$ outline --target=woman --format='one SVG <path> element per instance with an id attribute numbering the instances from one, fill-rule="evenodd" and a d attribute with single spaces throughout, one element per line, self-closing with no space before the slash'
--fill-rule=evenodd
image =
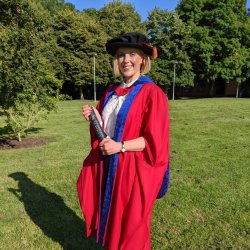
<path id="1" fill-rule="evenodd" d="M 169 169 L 168 165 L 169 159 L 169 131 L 168 106 L 166 97 L 162 90 L 152 82 L 152 80 L 144 75 L 150 70 L 150 59 L 157 58 L 157 49 L 148 43 L 147 37 L 139 33 L 133 32 L 113 38 L 106 43 L 107 52 L 114 57 L 114 75 L 122 77 L 122 82 L 111 85 L 104 96 L 97 105 L 95 112 L 108 137 L 99 142 L 92 126 L 90 128 L 92 149 L 83 164 L 82 170 L 77 182 L 78 195 L 86 224 L 86 236 L 95 236 L 97 241 L 110 250 L 146 250 L 151 249 L 150 236 L 150 222 L 154 201 L 166 192 L 168 184 Z M 92 106 L 84 105 L 83 114 L 88 121 Z"/>

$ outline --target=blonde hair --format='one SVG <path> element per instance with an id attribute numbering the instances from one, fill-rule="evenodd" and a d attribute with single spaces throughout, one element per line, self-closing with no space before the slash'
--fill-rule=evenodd
<path id="1" fill-rule="evenodd" d="M 145 61 L 141 66 L 140 72 L 143 76 L 143 74 L 147 74 L 151 69 L 151 61 L 149 56 L 145 55 L 144 54 Z M 119 69 L 118 64 L 118 59 L 116 55 L 115 56 L 113 60 L 113 72 L 115 77 L 118 77 L 122 76 L 122 75 Z"/>

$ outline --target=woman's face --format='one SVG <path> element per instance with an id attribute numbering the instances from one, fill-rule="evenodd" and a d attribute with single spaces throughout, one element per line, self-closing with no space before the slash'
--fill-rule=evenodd
<path id="1" fill-rule="evenodd" d="M 116 54 L 118 63 L 118 66 L 122 76 L 123 76 L 126 83 L 128 83 L 132 81 L 137 79 L 140 75 L 140 71 L 142 63 L 144 63 L 145 59 L 144 58 L 143 53 L 141 50 L 133 48 L 119 48 Z"/>

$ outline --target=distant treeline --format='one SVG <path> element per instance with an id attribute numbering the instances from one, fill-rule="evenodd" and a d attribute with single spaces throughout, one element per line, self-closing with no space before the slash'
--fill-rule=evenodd
<path id="1" fill-rule="evenodd" d="M 114 79 L 112 72 L 112 58 L 105 52 L 105 44 L 107 39 L 128 31 L 137 31 L 148 35 L 152 44 L 157 47 L 159 56 L 157 60 L 153 62 L 150 77 L 170 95 L 174 77 L 177 88 L 206 86 L 208 96 L 215 96 L 217 83 L 221 82 L 225 84 L 233 82 L 240 86 L 249 86 L 250 70 L 250 19 L 245 0 L 182 0 L 174 12 L 155 8 L 149 13 L 146 21 L 142 21 L 132 4 L 119 1 L 112 1 L 99 10 L 93 9 L 86 9 L 80 12 L 73 5 L 60 0 L 0 0 L 0 105 L 1 113 L 6 115 L 8 121 L 12 121 L 12 127 L 20 127 L 21 122 L 16 119 L 33 109 L 31 117 L 27 118 L 28 127 L 32 120 L 36 120 L 41 110 L 48 112 L 56 107 L 56 102 L 62 93 L 75 98 L 93 98 L 93 60 L 95 55 L 95 73 L 98 92 L 103 92 L 110 83 L 120 79 Z"/>

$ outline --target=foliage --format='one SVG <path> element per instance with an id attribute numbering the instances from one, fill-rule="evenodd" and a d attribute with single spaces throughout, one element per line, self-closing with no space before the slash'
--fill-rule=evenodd
<path id="1" fill-rule="evenodd" d="M 46 117 L 47 113 L 55 108 L 56 102 L 54 97 L 46 96 L 41 98 L 37 93 L 33 93 L 28 90 L 27 93 L 23 92 L 17 95 L 12 106 L 4 111 L 7 117 L 6 121 L 10 130 L 16 135 L 18 140 L 21 141 L 21 137 L 26 134 L 31 127 L 33 125 L 37 122 L 42 118 Z"/>
<path id="2" fill-rule="evenodd" d="M 89 16 L 91 16 L 93 18 L 98 19 L 98 10 L 97 10 L 94 8 L 90 8 L 86 9 L 83 9 L 83 11 L 81 11 Z"/>
<path id="3" fill-rule="evenodd" d="M 245 78 L 249 80 L 250 78 L 250 15 L 249 15 L 243 20 L 245 20 L 241 30 L 242 37 L 241 40 L 242 45 L 245 49 L 246 54 L 247 53 L 246 57 L 247 57 L 246 61 L 243 67 L 242 68 L 242 73 Z"/>
<path id="4" fill-rule="evenodd" d="M 105 31 L 110 39 L 111 38 L 112 38 L 126 32 L 137 31 L 142 33 L 146 33 L 145 27 L 143 23 L 141 21 L 140 15 L 136 12 L 135 8 L 129 3 L 123 3 L 123 2 L 119 0 L 117 1 L 113 1 L 107 4 L 102 8 L 98 11 L 97 16 L 98 20 L 99 20 L 102 27 Z"/>
<path id="5" fill-rule="evenodd" d="M 191 46 L 190 39 L 190 29 L 179 17 L 175 12 L 170 12 L 162 10 L 155 8 L 149 15 L 147 23 L 147 28 L 148 34 L 152 43 L 157 47 L 158 51 L 158 57 L 156 61 L 153 65 L 152 73 L 151 74 L 154 80 L 158 83 L 164 85 L 171 85 L 173 82 L 174 74 L 173 69 L 175 63 L 176 67 L 176 81 L 177 85 L 183 86 L 188 85 L 193 85 L 194 73 L 193 75 L 191 63 L 187 53 Z"/>
<path id="6" fill-rule="evenodd" d="M 20 138 L 20 134 L 28 129 L 38 118 L 38 114 L 50 111 L 56 106 L 56 101 L 59 95 L 58 90 L 62 84 L 57 78 L 50 59 L 49 54 L 53 54 L 50 50 L 50 45 L 54 45 L 48 21 L 48 16 L 41 6 L 33 1 L 21 0 L 22 1 L 12 0 L 7 2 L 0 0 L 1 9 L 0 28 L 0 55 L 1 59 L 0 70 L 0 105 L 7 117 L 8 125 L 14 133 Z"/>
<path id="7" fill-rule="evenodd" d="M 49 11 L 52 15 L 57 13 L 59 11 L 63 9 L 65 5 L 64 0 L 35 0 L 39 3 L 41 3 L 41 4 L 44 8 L 45 9 Z"/>
<path id="8" fill-rule="evenodd" d="M 249 44 L 249 27 L 246 26 L 246 4 L 243 0 L 236 2 L 232 0 L 228 1 L 202 0 L 197 1 L 183 0 L 178 6 L 177 11 L 184 22 L 188 23 L 192 29 L 192 48 L 189 54 L 193 63 L 194 70 L 198 78 L 210 80 L 212 87 L 216 78 L 220 78 L 228 82 L 231 80 L 235 80 L 239 83 L 245 80 L 247 76 L 244 69 L 248 64 L 249 58 L 249 45 L 245 46 L 247 40 Z M 247 39 L 245 34 L 247 34 Z"/>
<path id="9" fill-rule="evenodd" d="M 64 68 L 63 81 L 69 83 L 73 86 L 81 87 L 85 85 L 92 84 L 93 80 L 93 57 L 96 53 L 96 78 L 99 83 L 107 82 L 111 70 L 109 64 L 109 57 L 104 53 L 105 43 L 107 39 L 105 32 L 103 32 L 98 22 L 93 18 L 84 13 L 79 13 L 69 9 L 65 9 L 58 13 L 54 27 L 55 33 L 57 37 L 57 42 L 61 49 L 58 57 Z"/>

